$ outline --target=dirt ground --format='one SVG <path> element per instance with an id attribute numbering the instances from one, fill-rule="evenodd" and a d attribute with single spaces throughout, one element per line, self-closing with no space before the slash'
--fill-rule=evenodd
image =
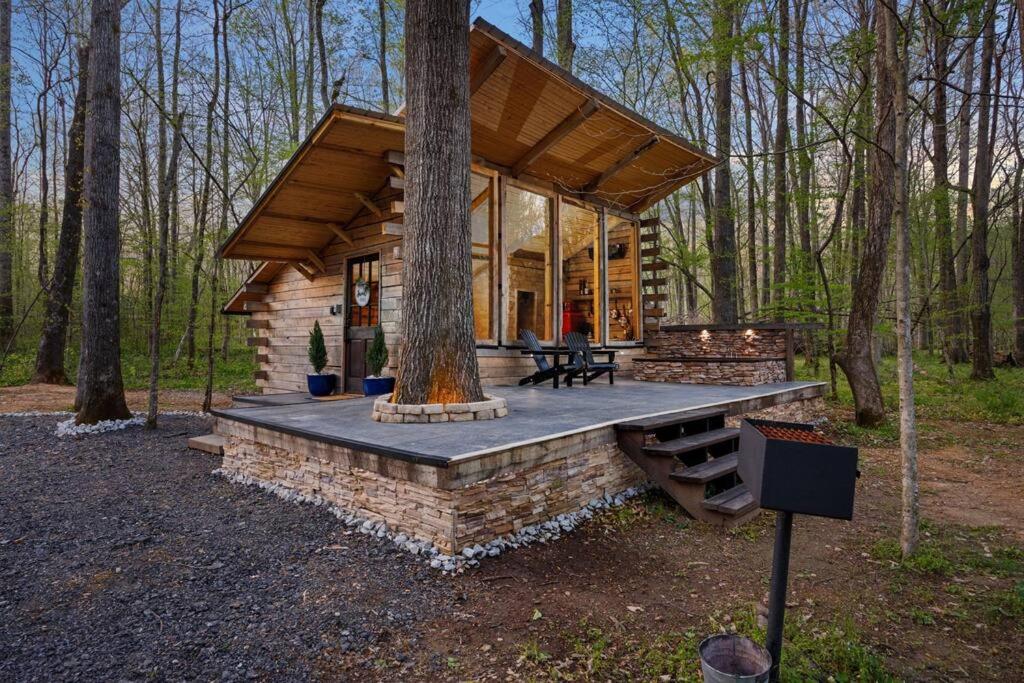
<path id="1" fill-rule="evenodd" d="M 433 593 L 430 610 L 408 604 L 407 620 L 382 629 L 356 644 L 338 646 L 341 626 L 328 619 L 307 634 L 321 645 L 313 660 L 303 644 L 262 643 L 256 634 L 245 647 L 274 648 L 278 671 L 309 665 L 307 678 L 326 680 L 503 680 L 648 681 L 699 680 L 695 646 L 703 636 L 722 630 L 757 633 L 756 609 L 768 590 L 774 519 L 769 512 L 728 533 L 689 520 L 673 502 L 654 492 L 552 543 L 508 552 L 463 575 L 451 578 L 410 566 L 391 552 L 373 554 L 384 573 L 398 581 L 405 571 Z M 900 459 L 892 443 L 861 444 L 861 473 L 853 522 L 798 517 L 794 534 L 783 680 L 832 680 L 993 681 L 1024 680 L 1024 470 L 1024 426 L 921 421 L 920 455 L 923 529 L 920 555 L 911 563 L 899 560 Z M 173 464 L 136 484 L 139 505 L 148 510 L 154 505 L 150 489 L 184 487 L 190 492 L 189 514 L 199 519 L 222 506 L 226 489 L 244 511 L 250 504 L 290 511 L 294 506 L 250 488 L 208 482 L 198 469 L 190 481 L 171 482 L 180 465 Z M 74 395 L 70 388 L 43 395 L 33 387 L 0 391 L 0 411 L 65 409 Z M 405 597 L 364 590 L 365 583 L 341 572 L 339 580 L 350 586 L 369 615 Z M 310 547 L 337 547 L 336 520 L 328 517 L 322 526 L 306 530 Z M 196 409 L 199 396 L 166 391 L 167 409 Z M 322 587 L 300 576 L 288 588 L 293 596 L 322 595 Z M 193 544 L 194 540 L 168 526 L 166 544 Z M 291 601 L 275 600 L 273 606 L 303 624 Z M 169 637 L 162 641 L 169 662 L 181 643 Z M 353 548 L 381 542 L 359 536 L 342 541 Z M 346 598 L 325 598 L 340 614 L 347 614 Z M 259 553 L 242 539 L 236 553 L 253 558 Z M 248 656 L 226 640 L 219 646 L 247 661 Z M 181 611 L 185 604 L 168 594 L 167 609 Z M 365 566 L 347 557 L 345 573 Z M 134 391 L 133 408 L 144 405 L 144 393 Z M 325 512 L 307 507 L 301 514 L 320 517 Z M 209 458 L 200 471 L 213 470 L 217 459 Z M 832 425 L 848 416 L 831 414 Z M 95 549 L 98 563 L 108 550 Z M 59 457 L 47 466 L 61 469 Z"/>
<path id="2" fill-rule="evenodd" d="M 74 402 L 76 388 L 72 386 L 38 385 L 24 385 L 11 387 L 0 387 L 0 413 L 71 410 Z M 160 406 L 162 410 L 175 411 L 197 411 L 201 409 L 203 398 L 203 392 L 192 390 L 161 390 L 160 395 Z M 128 390 L 126 396 L 129 408 L 134 411 L 145 411 L 148 406 L 148 392 L 144 390 Z M 230 395 L 223 393 L 213 393 L 213 407 L 225 407 L 231 404 Z"/>

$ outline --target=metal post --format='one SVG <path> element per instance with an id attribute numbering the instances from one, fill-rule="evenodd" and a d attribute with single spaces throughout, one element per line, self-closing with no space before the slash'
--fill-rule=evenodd
<path id="1" fill-rule="evenodd" d="M 793 513 L 786 511 L 778 511 L 776 519 L 776 530 L 769 598 L 769 605 L 766 647 L 772 658 L 772 663 L 769 678 L 770 683 L 779 681 L 781 651 L 782 647 L 784 616 L 788 583 L 789 560 L 792 531 Z"/>

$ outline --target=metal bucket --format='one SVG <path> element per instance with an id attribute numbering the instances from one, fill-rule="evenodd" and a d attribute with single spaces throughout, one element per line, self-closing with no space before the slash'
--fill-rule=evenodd
<path id="1" fill-rule="evenodd" d="M 720 634 L 707 637 L 699 645 L 698 652 L 705 681 L 709 683 L 763 683 L 768 681 L 771 664 L 771 657 L 767 650 L 748 638 L 733 634 Z"/>

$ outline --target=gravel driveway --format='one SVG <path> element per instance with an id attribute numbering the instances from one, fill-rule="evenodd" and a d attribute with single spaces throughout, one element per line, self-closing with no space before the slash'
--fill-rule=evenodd
<path id="1" fill-rule="evenodd" d="M 286 503 L 251 487 L 236 486 L 211 473 L 219 459 L 185 449 L 185 437 L 209 432 L 209 422 L 199 418 L 163 417 L 156 432 L 135 428 L 106 434 L 57 440 L 53 435 L 57 417 L 0 418 L 0 680 L 264 679 L 357 678 L 371 674 L 376 651 L 415 652 L 419 625 L 450 610 L 458 599 L 450 582 L 390 544 L 347 532 L 332 515 L 318 509 Z"/>

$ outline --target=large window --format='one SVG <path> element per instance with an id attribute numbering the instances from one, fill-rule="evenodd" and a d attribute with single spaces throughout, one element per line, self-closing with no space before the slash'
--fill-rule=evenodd
<path id="1" fill-rule="evenodd" d="M 476 340 L 487 341 L 496 339 L 493 313 L 497 291 L 494 253 L 497 247 L 496 230 L 494 218 L 494 186 L 491 178 L 474 173 L 471 178 L 472 266 L 472 298 L 475 333 Z"/>
<path id="2" fill-rule="evenodd" d="M 602 304 L 601 281 L 600 217 L 596 212 L 562 200 L 559 219 L 562 307 L 562 336 L 570 332 L 581 333 L 594 343 L 601 343 L 602 323 L 601 308 Z"/>
<path id="3" fill-rule="evenodd" d="M 638 224 L 608 215 L 607 246 L 608 328 L 608 342 L 623 342 L 640 340 L 639 318 L 641 305 L 639 279 Z"/>
<path id="4" fill-rule="evenodd" d="M 511 342 L 518 338 L 520 329 L 532 329 L 542 341 L 554 340 L 553 319 L 554 298 L 553 293 L 552 243 L 553 203 L 550 198 L 508 184 L 505 195 L 505 218 L 502 231 L 503 236 L 507 283 L 506 306 L 506 324 L 503 335 L 506 342 Z"/>

